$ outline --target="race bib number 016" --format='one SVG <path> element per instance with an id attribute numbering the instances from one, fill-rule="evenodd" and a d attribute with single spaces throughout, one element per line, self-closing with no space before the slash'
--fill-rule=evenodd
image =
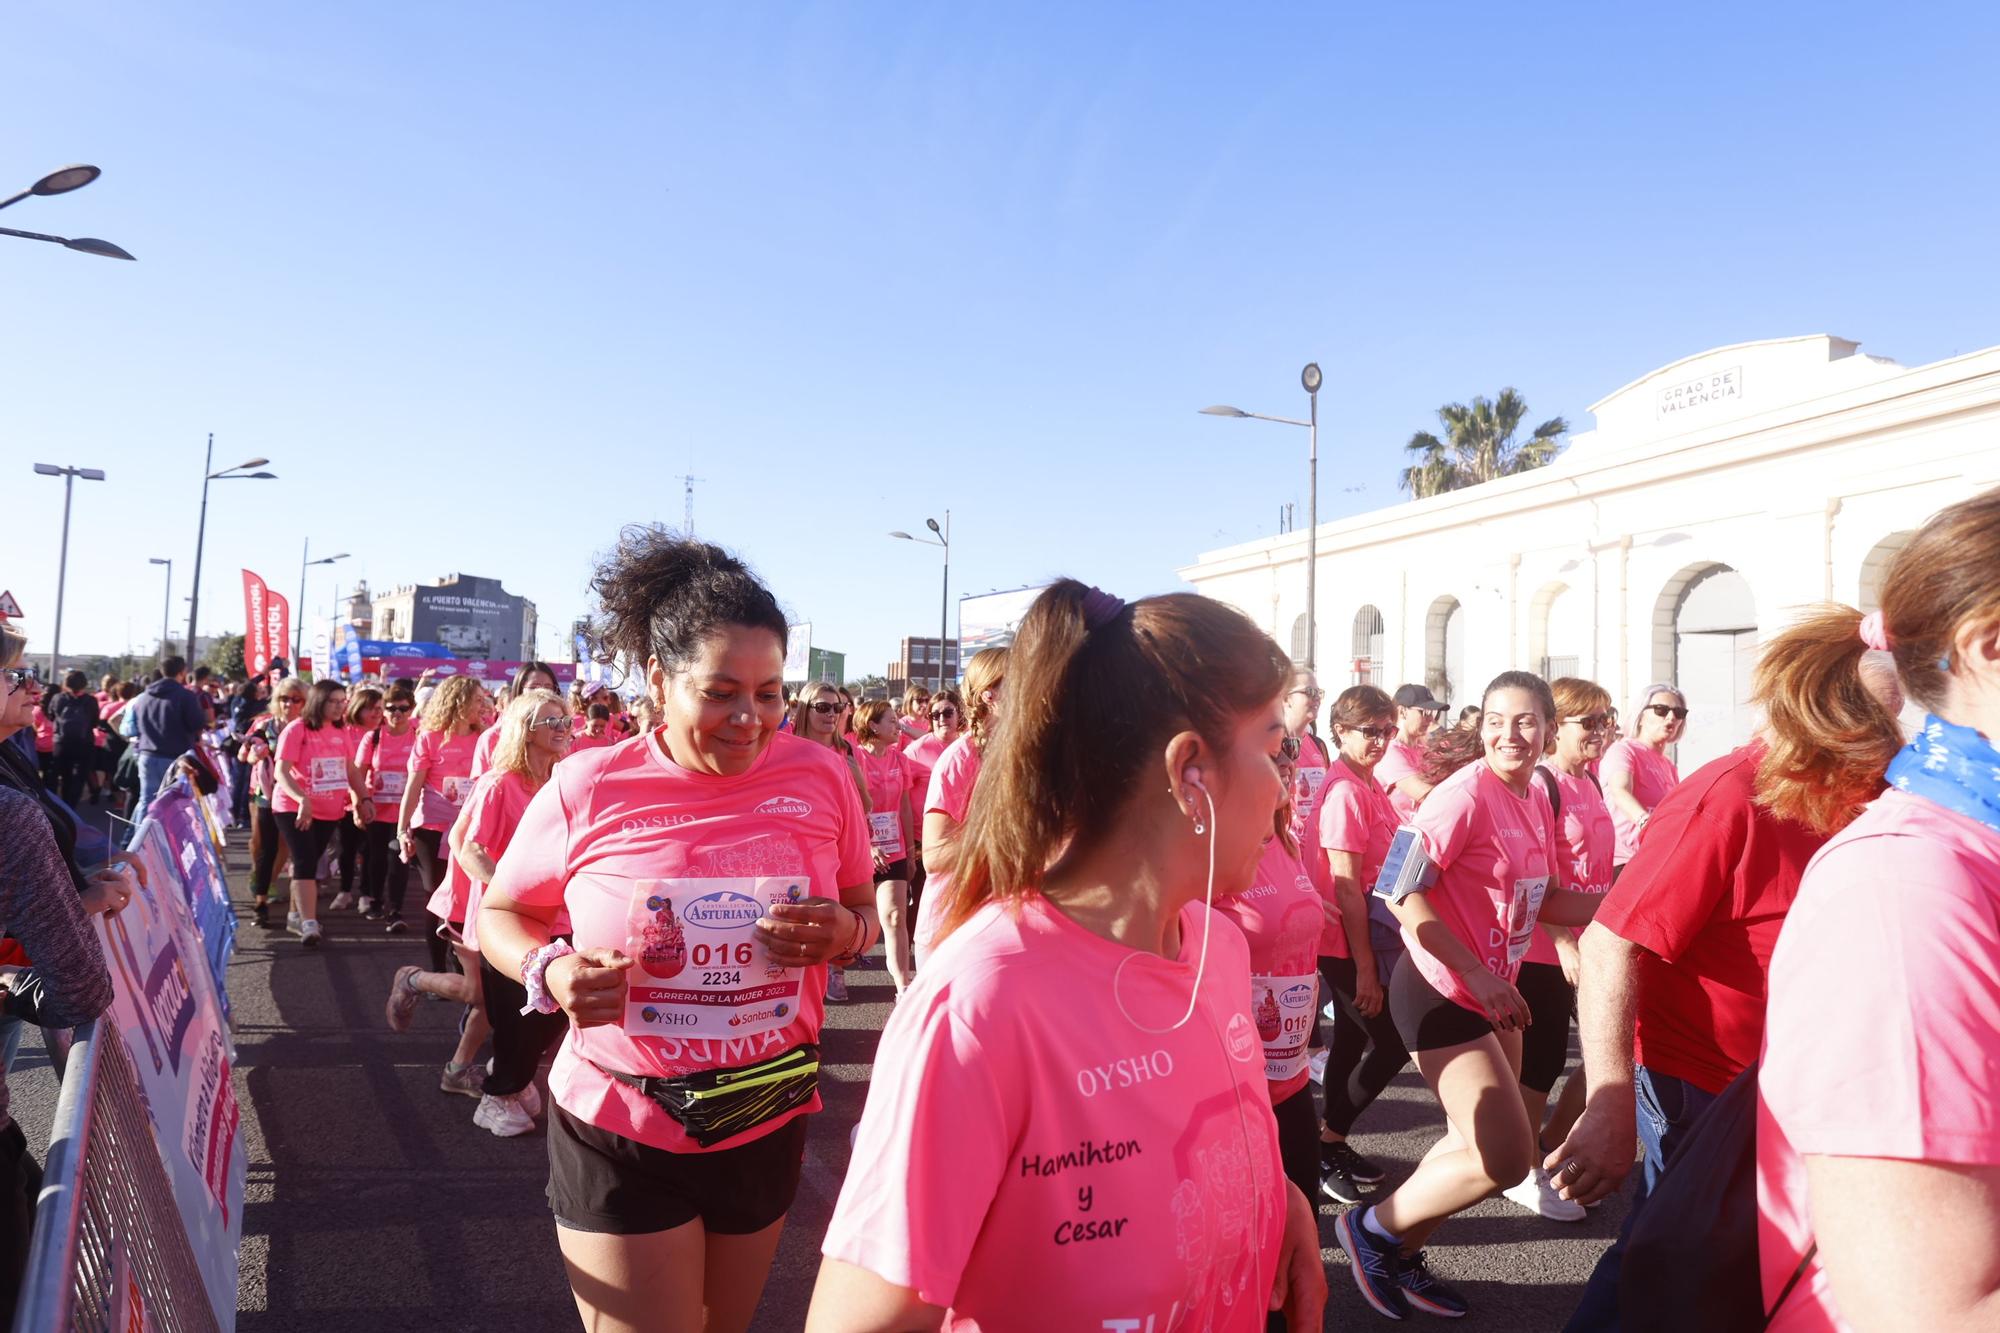
<path id="1" fill-rule="evenodd" d="M 809 886 L 803 876 L 636 880 L 629 910 L 627 952 L 636 960 L 628 984 L 623 1031 L 633 1036 L 723 1038 L 751 1036 L 788 1026 L 797 1019 L 804 969 L 775 964 L 755 934 L 754 926 L 773 902 L 804 902 Z"/>

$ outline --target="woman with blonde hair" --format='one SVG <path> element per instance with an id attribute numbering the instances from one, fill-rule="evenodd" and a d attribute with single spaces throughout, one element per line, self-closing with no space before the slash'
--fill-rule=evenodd
<path id="1" fill-rule="evenodd" d="M 870 812 L 868 785 L 852 744 L 841 732 L 849 705 L 839 687 L 825 680 L 805 686 L 794 699 L 788 720 L 791 733 L 801 739 L 830 749 L 841 758 L 855 785 L 865 812 Z M 827 999 L 834 1002 L 845 1002 L 848 998 L 843 965 L 828 964 Z"/>
<path id="2" fill-rule="evenodd" d="M 1009 653 L 1007 647 L 980 650 L 966 665 L 963 696 L 969 701 L 965 732 L 941 754 L 930 776 L 924 805 L 922 843 L 927 886 L 916 916 L 913 946 L 915 962 L 920 967 L 931 947 L 946 902 L 957 858 L 958 831 L 965 822 L 980 772 L 983 754 L 998 725 Z"/>
<path id="3" fill-rule="evenodd" d="M 1615 868 L 1621 868 L 1632 859 L 1652 811 L 1680 781 L 1680 775 L 1665 750 L 1683 736 L 1689 709 L 1681 692 L 1672 683 L 1660 682 L 1649 685 L 1638 694 L 1630 723 L 1630 735 L 1611 744 L 1604 752 L 1599 773 L 1616 834 Z"/>

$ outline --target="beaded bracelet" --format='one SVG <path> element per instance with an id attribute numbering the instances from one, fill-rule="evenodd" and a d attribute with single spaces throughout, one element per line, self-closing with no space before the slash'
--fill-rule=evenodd
<path id="1" fill-rule="evenodd" d="M 527 952 L 522 961 L 521 979 L 528 1001 L 519 1011 L 523 1015 L 535 1013 L 551 1014 L 559 1012 L 560 1006 L 546 988 L 546 970 L 556 959 L 576 952 L 567 940 L 557 940 Z"/>

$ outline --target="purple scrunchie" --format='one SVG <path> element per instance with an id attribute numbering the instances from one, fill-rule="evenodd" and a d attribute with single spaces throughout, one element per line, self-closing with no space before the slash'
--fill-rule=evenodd
<path id="1" fill-rule="evenodd" d="M 1093 632 L 1101 628 L 1122 611 L 1127 604 L 1121 599 L 1093 586 L 1086 593 L 1083 600 L 1083 612 L 1087 631 Z"/>

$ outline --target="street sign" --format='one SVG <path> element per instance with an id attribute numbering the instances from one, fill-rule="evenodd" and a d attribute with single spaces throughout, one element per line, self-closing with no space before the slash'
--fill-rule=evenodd
<path id="1" fill-rule="evenodd" d="M 0 619 L 15 619 L 24 618 L 23 613 L 17 601 L 10 591 L 0 590 Z"/>

